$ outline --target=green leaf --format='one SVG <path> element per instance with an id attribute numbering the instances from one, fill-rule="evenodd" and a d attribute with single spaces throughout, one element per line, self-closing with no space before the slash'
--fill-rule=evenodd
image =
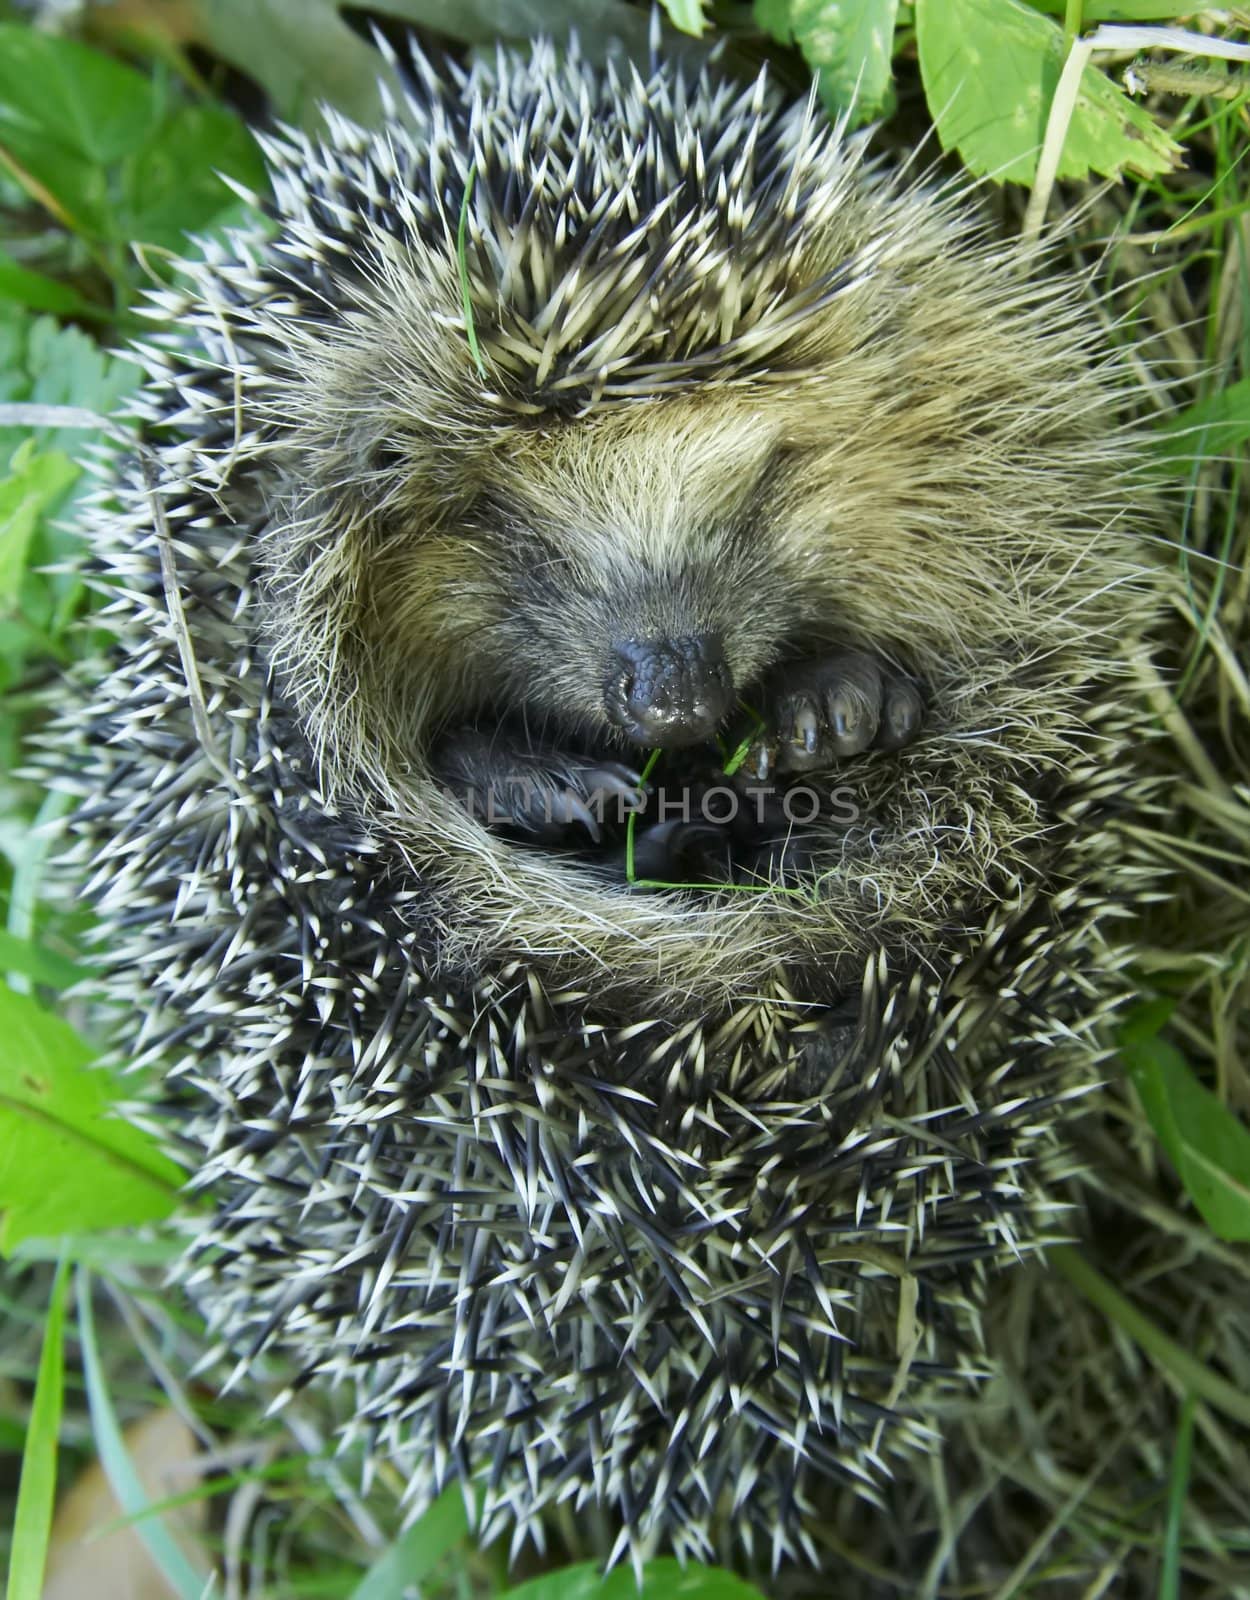
<path id="1" fill-rule="evenodd" d="M 119 159 L 142 144 L 159 117 L 160 90 L 143 74 L 72 40 L 17 24 L 0 24 L 0 141 L 23 156 L 47 146 L 72 153 L 99 167 Z"/>
<path id="2" fill-rule="evenodd" d="M 582 55 L 599 62 L 623 48 L 632 59 L 644 64 L 649 58 L 650 8 L 637 6 L 630 0 L 528 0 L 521 6 L 514 0 L 475 0 L 469 5 L 449 6 L 446 0 L 374 0 L 371 9 L 423 28 L 432 29 L 468 43 L 494 45 L 500 37 L 528 41 L 539 34 L 559 40 L 574 28 L 580 33 Z M 686 41 L 665 39 L 665 56 L 682 55 Z"/>
<path id="3" fill-rule="evenodd" d="M 791 22 L 792 0 L 754 0 L 753 9 L 754 20 L 759 29 L 785 47 L 793 44 L 793 31 Z"/>
<path id="4" fill-rule="evenodd" d="M 196 41 L 261 84 L 281 117 L 315 124 L 319 104 L 324 101 L 365 126 L 378 126 L 383 118 L 379 79 L 394 86 L 393 68 L 343 19 L 339 0 L 184 0 L 184 13 L 193 18 Z M 494 47 L 500 38 L 526 41 L 539 34 L 558 40 L 577 28 L 584 56 L 600 61 L 621 49 L 644 64 L 649 56 L 647 8 L 616 0 L 484 0 L 456 6 L 445 0 L 375 0 L 371 11 L 464 43 Z M 667 56 L 697 49 L 681 36 L 664 41 Z M 693 11 L 695 0 L 674 0 L 675 6 Z"/>
<path id="5" fill-rule="evenodd" d="M 114 222 L 108 168 L 142 144 L 162 116 L 162 97 L 152 81 L 136 71 L 72 41 L 24 27 L 0 24 L 0 168 L 7 167 L 25 190 L 66 226 L 89 239 L 121 239 Z"/>
<path id="6" fill-rule="evenodd" d="M 1179 1051 L 1158 1035 L 1170 1013 L 1170 1003 L 1161 1000 L 1138 1007 L 1122 1027 L 1119 1042 L 1120 1054 L 1158 1139 L 1200 1214 L 1217 1237 L 1232 1242 L 1250 1242 L 1250 1131 L 1193 1075 Z"/>
<path id="7" fill-rule="evenodd" d="M 972 173 L 1026 184 L 1033 181 L 1054 92 L 1065 60 L 1065 39 L 1060 26 L 1017 0 L 916 0 L 917 41 L 924 90 L 944 149 L 956 148 Z M 1083 72 L 1058 171 L 1059 178 L 1086 178 L 1091 171 L 1115 176 L 1126 169 L 1145 176 L 1166 172 L 1181 159 L 1180 146 L 1091 63 Z"/>
<path id="8" fill-rule="evenodd" d="M 236 201 L 217 173 L 224 173 L 251 187 L 264 186 L 264 168 L 253 140 L 235 113 L 214 104 L 168 105 L 165 85 L 80 45 L 25 29 L 0 27 L 0 152 L 21 185 L 68 227 L 94 242 L 98 262 L 126 293 L 129 285 L 128 250 L 133 243 L 178 248 L 186 230 L 202 231 Z M 46 309 L 65 311 L 77 308 L 50 301 L 47 291 L 25 278 L 15 284 Z M 10 59 L 4 56 L 12 39 L 21 42 Z"/>
<path id="9" fill-rule="evenodd" d="M 403 1600 L 469 1532 L 463 1494 L 459 1485 L 453 1485 L 378 1559 L 352 1593 L 349 1600 Z"/>
<path id="10" fill-rule="evenodd" d="M 59 450 L 37 451 L 35 437 L 27 436 L 12 455 L 10 476 L 0 480 L 0 689 L 19 681 L 32 660 L 44 655 L 60 655 L 60 637 L 75 610 L 83 588 L 82 576 L 75 570 L 51 573 L 39 569 L 66 553 L 67 536 L 54 521 L 65 509 L 81 475 L 79 467 Z"/>
<path id="11" fill-rule="evenodd" d="M 681 31 L 695 37 L 701 37 L 707 25 L 703 10 L 703 0 L 662 0 L 664 9 L 675 26 Z"/>
<path id="12" fill-rule="evenodd" d="M 165 1218 L 175 1207 L 182 1175 L 149 1136 L 114 1115 L 113 1082 L 105 1072 L 88 1066 L 93 1052 L 71 1027 L 30 999 L 0 984 L 0 1248 L 7 1253 L 23 1238 L 114 1227 Z"/>
<path id="13" fill-rule="evenodd" d="M 21 445 L 12 460 L 10 476 L 0 482 L 0 612 L 16 608 L 33 536 L 42 517 L 55 505 L 78 478 L 79 468 L 59 451 L 36 455 L 32 438 Z"/>
<path id="14" fill-rule="evenodd" d="M 184 1252 L 184 1242 L 170 1230 L 140 1233 L 133 1230 L 120 1229 L 92 1234 L 65 1233 L 52 1240 L 36 1238 L 22 1241 L 11 1254 L 14 1261 L 56 1261 L 62 1258 L 107 1274 L 115 1274 L 125 1266 L 134 1265 L 152 1268 L 170 1269 Z"/>
<path id="15" fill-rule="evenodd" d="M 138 369 L 132 361 L 111 357 L 78 327 L 60 326 L 52 316 L 34 317 L 17 306 L 0 302 L 0 400 L 45 405 L 72 405 L 106 416 L 138 381 Z M 42 452 L 57 450 L 76 458 L 96 435 L 75 428 L 33 430 Z M 33 432 L 23 428 L 0 426 L 0 471 L 7 467 L 15 449 Z"/>
<path id="16" fill-rule="evenodd" d="M 46 1561 L 55 1497 L 58 1441 L 64 1389 L 64 1315 L 68 1281 L 66 1266 L 62 1263 L 53 1282 L 35 1391 L 26 1436 L 13 1530 L 6 1600 L 39 1600 L 43 1590 Z"/>
<path id="17" fill-rule="evenodd" d="M 673 1558 L 662 1558 L 645 1564 L 639 1584 L 632 1568 L 616 1568 L 605 1576 L 597 1562 L 582 1563 L 532 1580 L 506 1592 L 504 1600 L 762 1600 L 759 1590 L 723 1569 L 689 1564 L 684 1567 Z"/>
<path id="18" fill-rule="evenodd" d="M 851 112 L 857 122 L 876 116 L 885 103 L 891 83 L 891 61 L 898 0 L 789 0 L 785 8 L 773 1 L 756 6 L 756 17 L 762 27 L 775 37 L 792 38 L 815 73 L 823 101 L 834 112 Z"/>
<path id="19" fill-rule="evenodd" d="M 204 231 L 236 198 L 219 176 L 222 172 L 255 191 L 266 188 L 265 166 L 253 138 L 237 117 L 223 108 L 206 105 L 180 106 L 123 165 L 118 216 L 125 235 L 133 241 L 174 249 L 181 247 L 186 233 Z"/>
<path id="20" fill-rule="evenodd" d="M 348 116 L 369 126 L 381 121 L 382 106 L 378 80 L 393 80 L 393 72 L 377 51 L 351 29 L 339 13 L 335 0 L 193 0 L 203 42 L 217 55 L 262 84 L 281 117 L 313 122 L 319 102 L 325 101 Z M 440 0 L 441 28 L 454 34 L 453 8 Z"/>

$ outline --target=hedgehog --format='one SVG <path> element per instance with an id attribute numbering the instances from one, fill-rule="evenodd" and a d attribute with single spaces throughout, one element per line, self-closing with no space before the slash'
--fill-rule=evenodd
<path id="1" fill-rule="evenodd" d="M 465 68 L 413 55 L 382 132 L 325 113 L 323 134 L 262 134 L 273 189 L 250 222 L 201 244 L 152 300 L 132 448 L 112 457 L 86 520 L 109 654 L 63 719 L 57 755 L 74 800 L 70 857 L 99 918 L 101 991 L 118 1055 L 163 1074 L 162 1136 L 213 1199 L 179 1268 L 228 1381 L 349 1395 L 343 1444 L 399 1466 L 413 1515 L 458 1477 L 486 1533 L 540 1541 L 552 1507 L 602 1507 L 615 1531 L 609 1559 L 664 1549 L 704 1558 L 727 1527 L 737 1548 L 818 1559 L 809 1528 L 825 1486 L 874 1498 L 883 1476 L 941 1442 L 932 1418 L 985 1369 L 978 1308 L 991 1272 L 1061 1229 L 1065 1109 L 1094 1082 L 1120 963 L 1108 930 L 1154 890 L 1125 823 L 1149 799 L 1138 753 L 1152 726 L 1134 667 L 1158 604 L 1130 363 L 1108 343 L 1087 282 L 994 237 L 965 188 L 883 164 L 860 133 L 708 61 L 599 64 L 544 43 Z"/>

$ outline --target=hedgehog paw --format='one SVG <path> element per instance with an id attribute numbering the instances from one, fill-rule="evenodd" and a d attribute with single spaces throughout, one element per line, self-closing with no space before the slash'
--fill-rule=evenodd
<path id="1" fill-rule="evenodd" d="M 465 729 L 445 735 L 434 752 L 432 765 L 446 787 L 468 812 L 489 827 L 526 836 L 536 842 L 553 843 L 563 841 L 574 830 L 583 829 L 598 844 L 605 815 L 637 806 L 641 775 L 620 763 L 583 757 L 496 733 Z"/>
<path id="2" fill-rule="evenodd" d="M 767 690 L 764 730 L 748 752 L 747 765 L 761 780 L 771 775 L 810 772 L 870 749 L 896 750 L 913 741 L 923 721 L 923 702 L 915 683 L 865 653 L 845 650 L 820 659 L 788 664 L 777 671 Z"/>

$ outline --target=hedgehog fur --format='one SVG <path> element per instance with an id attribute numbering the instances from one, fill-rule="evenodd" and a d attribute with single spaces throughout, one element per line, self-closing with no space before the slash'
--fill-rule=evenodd
<path id="1" fill-rule="evenodd" d="M 704 66 L 596 67 L 542 45 L 465 70 L 422 60 L 380 134 L 327 114 L 325 137 L 266 136 L 274 193 L 263 220 L 204 246 L 175 289 L 155 293 L 137 414 L 144 449 L 112 464 L 89 521 L 113 653 L 62 738 L 74 749 L 73 853 L 90 880 L 119 1052 L 168 1075 L 167 1137 L 218 1204 L 182 1269 L 238 1379 L 281 1357 L 293 1387 L 349 1385 L 349 1439 L 400 1464 L 416 1510 L 453 1475 L 480 1480 L 485 1525 L 536 1537 L 553 1502 L 606 1505 L 620 1521 L 616 1551 L 706 1554 L 717 1525 L 780 1556 L 812 1548 L 803 1524 L 826 1477 L 862 1491 L 932 1435 L 930 1401 L 980 1369 L 977 1300 L 987 1270 L 1052 1234 L 1061 1103 L 1092 1082 L 1099 1020 L 1118 992 L 1108 926 L 1152 888 L 1121 821 L 1146 794 L 1134 755 L 1149 725 L 1132 667 L 1155 602 L 1127 365 L 1107 348 L 1086 288 L 990 238 L 966 193 L 891 174 L 812 108 Z M 522 838 L 486 824 L 439 776 L 439 741 L 463 723 L 493 748 L 515 727 L 564 783 L 641 764 L 603 707 L 613 640 L 716 637 L 725 680 L 767 719 L 786 664 L 855 654 L 923 695 L 924 724 L 910 743 L 817 762 L 802 777 L 848 785 L 854 819 L 817 820 L 748 882 L 643 889 L 620 871 L 619 840 Z"/>

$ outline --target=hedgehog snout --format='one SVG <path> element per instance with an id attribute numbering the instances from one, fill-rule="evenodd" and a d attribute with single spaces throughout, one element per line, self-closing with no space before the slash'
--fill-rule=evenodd
<path id="1" fill-rule="evenodd" d="M 645 747 L 674 748 L 702 743 L 711 738 L 733 705 L 734 685 L 719 635 L 694 635 L 674 638 L 616 641 L 612 647 L 612 661 L 604 691 L 604 704 L 609 720 L 630 739 Z"/>

